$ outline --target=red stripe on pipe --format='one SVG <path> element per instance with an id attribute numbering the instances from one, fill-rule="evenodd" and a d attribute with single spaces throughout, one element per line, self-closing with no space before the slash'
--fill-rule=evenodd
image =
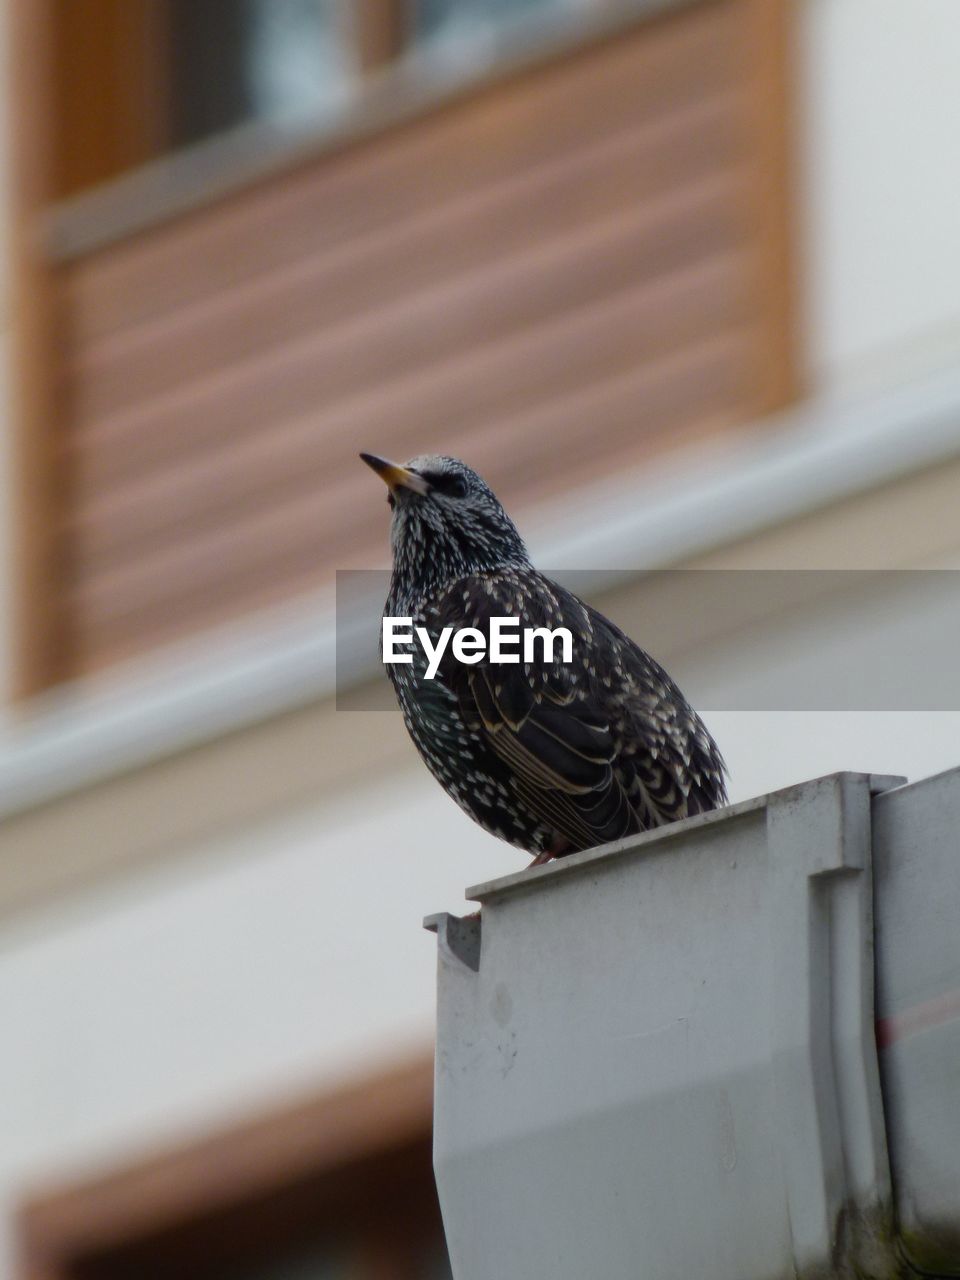
<path id="1" fill-rule="evenodd" d="M 920 1032 L 960 1018 L 960 990 L 953 990 L 879 1020 L 875 1023 L 878 1048 L 883 1049 L 898 1041 Z"/>

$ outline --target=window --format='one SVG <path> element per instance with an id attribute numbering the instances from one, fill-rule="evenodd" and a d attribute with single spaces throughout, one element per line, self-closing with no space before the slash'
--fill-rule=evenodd
<path id="1" fill-rule="evenodd" d="M 186 0 L 71 0 L 55 5 L 60 148 L 57 192 L 67 195 L 113 177 L 152 158 L 255 121 L 282 133 L 314 129 L 333 122 L 361 94 L 366 77 L 416 52 L 467 70 L 491 61 L 501 40 L 530 21 L 542 22 L 592 8 L 599 0 L 219 0 L 215 5 Z"/>
<path id="2" fill-rule="evenodd" d="M 431 1162 L 432 1063 L 426 1061 L 281 1111 L 139 1165 L 120 1168 L 113 1175 L 52 1192 L 28 1202 L 21 1220 L 25 1276 L 50 1280 L 451 1280 L 434 1186 Z"/>
<path id="3" fill-rule="evenodd" d="M 525 23 L 540 22 L 572 12 L 589 9 L 597 0 L 420 0 L 415 8 L 414 31 L 416 41 L 421 48 L 449 60 L 469 66 L 487 60 L 505 36 L 522 29 Z"/>
<path id="4" fill-rule="evenodd" d="M 260 121 L 282 131 L 318 125 L 344 107 L 357 92 L 363 73 L 400 50 L 393 25 L 401 11 L 397 0 L 220 0 L 214 5 L 187 0 L 74 0 L 54 7 L 57 47 L 55 77 L 58 93 L 60 154 L 58 191 L 66 195 L 112 177 L 158 155 L 203 140 L 247 122 Z"/>
<path id="5" fill-rule="evenodd" d="M 384 1249 L 382 1256 L 384 1264 L 374 1271 L 368 1264 L 372 1259 L 363 1257 L 363 1253 L 340 1249 L 307 1249 L 288 1255 L 281 1252 L 251 1269 L 245 1268 L 230 1273 L 229 1280 L 386 1280 L 394 1276 L 399 1280 L 452 1280 L 450 1265 L 440 1239 L 418 1247 Z"/>
<path id="6" fill-rule="evenodd" d="M 290 126 L 321 119 L 348 100 L 358 70 L 348 31 L 348 16 L 335 0 L 233 0 L 228 4 L 204 5 L 191 0 L 172 0 L 170 8 L 172 80 L 171 144 L 179 147 L 255 118 Z"/>

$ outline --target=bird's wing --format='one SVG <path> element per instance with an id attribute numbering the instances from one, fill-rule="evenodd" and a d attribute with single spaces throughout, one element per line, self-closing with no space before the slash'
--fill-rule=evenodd
<path id="1" fill-rule="evenodd" d="M 584 605 L 590 615 L 598 653 L 612 655 L 605 665 L 611 673 L 611 699 L 607 700 L 614 723 L 614 735 L 620 744 L 620 771 L 630 769 L 634 778 L 626 780 L 629 794 L 644 809 L 650 809 L 648 825 L 672 821 L 717 808 L 726 803 L 726 763 L 708 731 L 667 672 L 605 616 Z"/>
<path id="2" fill-rule="evenodd" d="M 432 625 L 473 626 L 489 637 L 491 617 L 517 616 L 522 627 L 569 628 L 574 640 L 571 664 L 546 661 L 541 647 L 531 662 L 460 664 L 448 650 L 439 676 L 457 698 L 464 721 L 481 731 L 494 753 L 507 765 L 512 785 L 527 805 L 579 850 L 717 807 L 725 801 L 724 763 L 710 735 L 665 671 L 611 622 L 570 593 L 530 569 L 514 569 L 462 579 L 439 601 Z"/>
<path id="3" fill-rule="evenodd" d="M 573 636 L 573 661 L 568 665 L 545 660 L 541 645 L 532 661 L 513 664 L 492 663 L 487 656 L 475 665 L 463 665 L 448 649 L 438 675 L 457 697 L 464 722 L 483 733 L 489 746 L 508 768 L 512 786 L 527 805 L 576 849 L 589 848 L 656 823 L 657 819 L 643 821 L 642 808 L 629 792 L 637 777 L 633 763 L 622 769 L 617 731 L 594 667 L 594 622 L 586 605 L 530 570 L 510 570 L 460 580 L 438 603 L 429 627 L 473 626 L 489 638 L 491 618 L 515 615 L 523 627 L 568 628 Z"/>

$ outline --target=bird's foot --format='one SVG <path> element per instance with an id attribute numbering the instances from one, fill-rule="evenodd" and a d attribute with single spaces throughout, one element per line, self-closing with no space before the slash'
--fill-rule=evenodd
<path id="1" fill-rule="evenodd" d="M 543 865 L 571 851 L 571 843 L 562 836 L 557 836 L 552 841 L 550 845 L 535 856 L 527 869 Z"/>

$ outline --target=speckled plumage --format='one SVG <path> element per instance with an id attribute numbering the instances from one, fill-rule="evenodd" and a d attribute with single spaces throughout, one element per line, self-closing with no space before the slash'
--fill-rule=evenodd
<path id="1" fill-rule="evenodd" d="M 488 486 L 462 462 L 447 457 L 419 457 L 390 473 L 414 478 L 391 485 L 393 572 L 384 615 L 410 618 L 436 638 L 444 626 L 488 628 L 490 617 L 518 616 L 521 626 L 568 627 L 574 638 L 571 664 L 545 662 L 541 656 L 531 663 L 464 665 L 447 649 L 435 680 L 425 680 L 426 660 L 421 645 L 411 646 L 414 663 L 387 665 L 411 737 L 430 771 L 461 808 L 489 832 L 538 856 L 538 860 L 587 848 L 725 804 L 724 762 L 708 731 L 664 670 L 607 618 L 532 567 L 521 537 Z M 364 457 L 381 475 L 386 464 Z"/>

